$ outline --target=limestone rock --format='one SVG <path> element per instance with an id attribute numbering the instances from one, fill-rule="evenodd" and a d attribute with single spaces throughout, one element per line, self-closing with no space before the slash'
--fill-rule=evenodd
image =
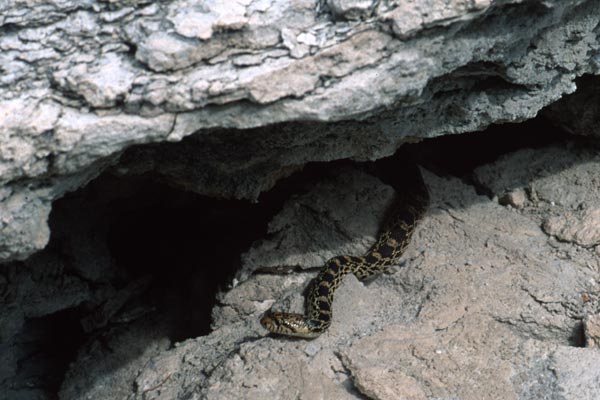
<path id="1" fill-rule="evenodd" d="M 214 312 L 215 330 L 208 336 L 187 341 L 156 356 L 140 373 L 133 398 L 152 396 L 160 398 L 186 397 L 225 398 L 233 396 L 287 398 L 306 396 L 329 398 L 485 398 L 527 399 L 548 398 L 594 398 L 600 387 L 597 382 L 597 351 L 581 347 L 581 316 L 599 310 L 596 278 L 599 267 L 595 251 L 565 242 L 553 242 L 540 226 L 545 214 L 556 212 L 544 201 L 533 201 L 518 211 L 476 194 L 474 189 L 453 178 L 442 178 L 423 171 L 433 201 L 402 261 L 406 267 L 364 285 L 350 275 L 335 293 L 333 324 L 327 332 L 311 342 L 268 336 L 258 322 L 259 316 L 273 305 L 293 311 L 302 311 L 301 292 L 314 272 L 293 272 L 288 274 L 258 273 L 222 294 Z M 593 155 L 573 149 L 549 148 L 528 152 L 530 160 L 540 160 L 539 169 L 521 169 L 522 152 L 514 153 L 476 172 L 483 183 L 486 176 L 501 176 L 509 182 L 541 187 L 541 180 L 550 188 L 569 184 L 573 173 L 591 173 L 599 171 Z M 321 209 L 338 210 L 338 201 L 316 189 L 303 195 L 303 201 L 319 197 Z M 556 159 L 569 160 L 569 153 L 575 162 L 561 174 L 538 174 Z M 287 204 L 278 218 L 294 219 L 306 215 L 290 213 L 293 203 Z M 348 173 L 376 189 L 377 185 L 361 172 Z M 577 196 L 591 197 L 595 188 L 582 184 Z M 257 255 L 253 263 L 272 262 L 268 254 Z M 346 185 L 335 190 L 349 190 L 348 198 L 357 185 Z M 288 227 L 290 236 L 302 232 Z M 305 259 L 308 264 L 313 257 L 309 252 Z M 291 302 L 279 300 L 293 295 Z"/>
<path id="2" fill-rule="evenodd" d="M 594 399 L 600 396 L 600 372 L 596 367 L 600 361 L 600 356 L 599 352 L 595 350 L 585 349 L 560 348 L 553 354 L 552 361 L 552 368 L 555 372 L 557 376 L 557 387 L 562 397 L 569 400 L 584 399 Z"/>
<path id="3" fill-rule="evenodd" d="M 341 398 L 544 398 L 589 399 L 599 397 L 596 317 L 600 309 L 598 212 L 600 159 L 593 151 L 573 145 L 517 151 L 476 170 L 474 180 L 491 198 L 479 195 L 466 181 L 424 173 L 433 201 L 402 260 L 403 267 L 366 284 L 348 276 L 336 294 L 332 327 L 313 342 L 268 336 L 257 320 L 270 307 L 301 312 L 304 288 L 322 262 L 335 254 L 360 254 L 372 243 L 392 194 L 391 188 L 364 172 L 343 170 L 290 199 L 272 220 L 269 233 L 246 254 L 237 282 L 218 296 L 210 334 L 171 345 L 165 321 L 123 322 L 136 313 L 125 306 L 144 284 L 144 278 L 119 288 L 105 281 L 116 273 L 107 244 L 93 235 L 105 236 L 105 215 L 91 203 L 52 235 L 69 238 L 62 248 L 45 248 L 49 239 L 48 219 L 62 210 L 52 202 L 107 171 L 125 177 L 141 175 L 211 197 L 255 200 L 279 180 L 313 162 L 376 160 L 392 154 L 403 144 L 437 136 L 481 130 L 491 124 L 524 121 L 560 99 L 543 113 L 573 133 L 596 137 L 600 2 L 593 0 L 433 0 L 422 1 L 314 0 L 287 1 L 247 0 L 178 0 L 167 2 L 96 0 L 14 0 L 0 3 L 0 316 L 0 383 L 7 398 L 44 398 L 35 349 L 27 344 L 48 335 L 43 322 L 61 318 L 91 332 L 68 371 L 60 389 L 60 398 Z M 105 338 L 93 330 L 110 327 Z"/>
<path id="4" fill-rule="evenodd" d="M 592 348 L 600 348 L 600 315 L 591 315 L 586 317 L 584 321 L 584 325 L 586 338 L 586 346 Z"/>
<path id="5" fill-rule="evenodd" d="M 506 193 L 499 198 L 499 203 L 503 205 L 510 205 L 515 208 L 521 209 L 525 206 L 527 199 L 527 194 L 522 188 L 518 188 L 513 190 Z"/>
<path id="6" fill-rule="evenodd" d="M 510 380 L 515 372 L 513 365 L 527 363 L 527 358 L 518 356 L 519 342 L 507 328 L 489 320 L 470 317 L 464 317 L 442 330 L 438 330 L 432 326 L 409 325 L 405 326 L 390 326 L 376 334 L 358 341 L 342 352 L 342 360 L 354 377 L 357 388 L 372 399 L 392 399 L 463 398 L 467 399 L 488 398 L 519 399 L 518 393 Z M 476 371 L 477 378 L 471 375 Z"/>
<path id="7" fill-rule="evenodd" d="M 599 46 L 595 32 L 600 16 L 600 5 L 595 0 L 509 0 L 401 1 L 311 0 L 272 2 L 260 0 L 217 1 L 181 0 L 164 3 L 137 1 L 16 1 L 0 4 L 0 24 L 4 33 L 0 39 L 0 187 L 0 260 L 23 259 L 48 243 L 46 220 L 52 201 L 85 183 L 118 160 L 125 150 L 135 145 L 157 142 L 176 142 L 193 135 L 197 137 L 173 151 L 176 168 L 172 158 L 152 159 L 156 148 L 136 148 L 121 171 L 135 173 L 140 165 L 163 173 L 164 178 L 194 191 L 214 196 L 254 199 L 281 177 L 311 161 L 342 159 L 371 160 L 392 154 L 402 142 L 446 134 L 478 130 L 492 123 L 523 120 L 534 116 L 543 107 L 574 91 L 577 77 L 596 73 Z M 332 126 L 318 122 L 345 121 Z M 193 176 L 179 181 L 178 176 Z"/>
<path id="8" fill-rule="evenodd" d="M 59 394 L 61 399 L 70 400 L 80 399 L 82 390 L 84 390 L 88 398 L 105 398 L 115 396 L 121 398 L 126 398 L 137 375 L 140 363 L 145 363 L 158 354 L 167 350 L 171 344 L 168 338 L 168 332 L 163 321 L 149 320 L 132 324 L 125 329 L 114 328 L 106 333 L 107 342 L 102 343 L 103 338 L 93 338 L 79 349 L 80 356 L 75 362 L 81 368 L 71 370 L 65 379 L 62 389 Z M 111 370 L 110 374 L 104 373 Z"/>
<path id="9" fill-rule="evenodd" d="M 248 278 L 256 268 L 269 268 L 298 266 L 304 269 L 319 267 L 336 254 L 362 255 L 373 244 L 380 228 L 378 221 L 382 220 L 387 209 L 392 205 L 394 194 L 393 188 L 381 184 L 380 180 L 370 175 L 353 170 L 339 170 L 326 181 L 322 180 L 308 193 L 302 196 L 291 198 L 286 204 L 283 212 L 276 216 L 269 224 L 269 239 L 258 243 L 242 256 L 243 267 L 238 275 L 243 279 Z M 358 197 L 346 195 L 348 191 L 364 194 Z M 338 204 L 335 209 L 330 209 L 329 204 Z M 323 248 L 322 243 L 328 243 L 329 248 Z"/>
<path id="10" fill-rule="evenodd" d="M 544 230 L 549 234 L 553 235 L 560 240 L 573 242 L 585 247 L 592 247 L 600 244 L 600 208 L 590 208 L 583 211 L 575 213 L 570 213 L 560 216 L 554 216 L 549 218 L 544 221 L 543 226 Z"/>
<path id="11" fill-rule="evenodd" d="M 600 193 L 600 180 L 596 175 L 596 169 L 600 161 L 600 157 L 593 150 L 584 148 L 568 148 L 568 144 L 564 146 L 553 146 L 537 150 L 531 149 L 525 149 L 503 156 L 494 164 L 485 165 L 477 169 L 475 173 L 476 180 L 492 193 L 499 197 L 508 192 L 519 189 L 525 189 L 533 205 L 543 205 L 570 210 L 575 210 L 593 207 Z M 504 168 L 496 168 L 497 163 Z"/>

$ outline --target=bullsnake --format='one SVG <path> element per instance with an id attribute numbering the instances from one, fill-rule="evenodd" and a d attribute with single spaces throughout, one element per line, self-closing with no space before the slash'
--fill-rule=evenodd
<path id="1" fill-rule="evenodd" d="M 362 281 L 386 271 L 390 266 L 396 264 L 408 245 L 415 227 L 427 208 L 429 196 L 419 170 L 416 168 L 416 184 L 406 188 L 401 192 L 397 192 L 398 199 L 394 203 L 394 210 L 381 232 L 376 242 L 364 256 L 353 256 L 343 255 L 334 257 L 327 261 L 320 271 L 317 277 L 311 282 L 306 299 L 306 315 L 290 313 L 269 311 L 259 320 L 263 327 L 273 333 L 304 338 L 316 338 L 329 328 L 332 318 L 332 306 L 334 293 L 345 275 L 352 273 Z"/>

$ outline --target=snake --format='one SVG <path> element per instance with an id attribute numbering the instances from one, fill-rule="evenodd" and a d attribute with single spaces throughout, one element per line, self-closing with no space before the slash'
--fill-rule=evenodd
<path id="1" fill-rule="evenodd" d="M 260 320 L 261 325 L 269 331 L 275 334 L 308 339 L 316 338 L 328 329 L 331 324 L 333 313 L 332 307 L 334 294 L 345 276 L 351 273 L 355 275 L 358 280 L 363 281 L 388 271 L 389 267 L 396 264 L 403 254 L 408 245 L 417 224 L 426 211 L 429 201 L 429 195 L 418 167 L 415 176 L 415 184 L 396 192 L 396 198 L 393 204 L 392 209 L 376 241 L 368 251 L 362 256 L 339 255 L 329 259 L 309 285 L 306 298 L 305 314 L 290 313 L 270 310 L 265 313 Z"/>

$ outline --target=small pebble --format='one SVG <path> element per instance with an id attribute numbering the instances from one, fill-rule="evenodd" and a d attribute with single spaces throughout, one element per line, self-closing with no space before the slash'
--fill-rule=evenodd
<path id="1" fill-rule="evenodd" d="M 505 206 L 509 205 L 517 209 L 522 209 L 525 205 L 527 200 L 527 196 L 525 192 L 522 188 L 518 188 L 520 189 L 515 189 L 501 196 L 498 201 L 500 205 L 505 205 Z"/>

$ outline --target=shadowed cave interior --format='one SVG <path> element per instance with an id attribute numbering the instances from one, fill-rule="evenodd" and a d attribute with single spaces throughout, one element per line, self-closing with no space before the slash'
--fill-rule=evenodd
<path id="1" fill-rule="evenodd" d="M 176 342 L 210 333 L 211 314 L 217 291 L 227 287 L 240 264 L 240 255 L 256 240 L 265 235 L 268 223 L 292 194 L 302 192 L 337 164 L 351 163 L 369 168 L 374 163 L 358 163 L 342 160 L 333 162 L 308 164 L 302 171 L 282 180 L 271 190 L 261 195 L 258 202 L 213 199 L 158 182 L 151 176 L 124 178 L 106 172 L 83 188 L 67 195 L 54 203 L 50 219 L 52 234 L 50 243 L 42 253 L 50 253 L 63 260 L 64 271 L 82 278 L 93 292 L 101 293 L 109 287 L 116 298 L 123 297 L 108 312 L 105 299 L 98 302 L 91 296 L 75 306 L 38 318 L 31 318 L 26 321 L 21 338 L 24 352 L 14 387 L 30 384 L 43 388 L 49 393 L 57 393 L 69 365 L 75 358 L 80 347 L 91 339 L 99 339 L 116 326 L 125 326 L 133 320 L 153 316 L 167 323 L 170 341 Z M 523 123 L 493 126 L 483 132 L 443 137 L 403 146 L 394 157 L 398 159 L 410 158 L 437 174 L 457 176 L 472 184 L 470 173 L 475 167 L 492 161 L 502 154 L 529 147 L 540 147 L 568 140 L 582 140 L 566 134 L 541 117 Z M 103 264 L 94 273 L 81 275 L 81 268 L 71 268 L 71 263 L 85 264 L 86 257 L 93 257 L 100 253 Z M 89 247 L 89 251 L 73 252 L 79 245 Z M 79 231 L 91 233 L 77 237 Z"/>

